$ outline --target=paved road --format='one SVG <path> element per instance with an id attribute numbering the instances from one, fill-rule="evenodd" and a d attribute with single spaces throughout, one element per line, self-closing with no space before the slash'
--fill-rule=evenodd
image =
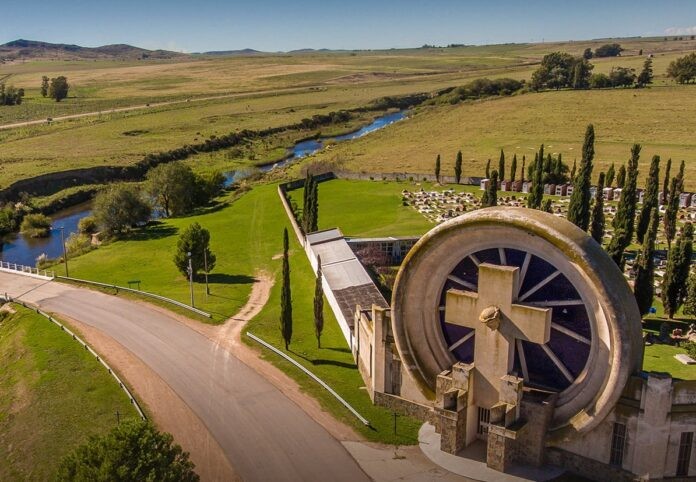
<path id="1" fill-rule="evenodd" d="M 206 338 L 173 318 L 135 302 L 81 288 L 0 272 L 0 292 L 39 305 L 42 309 L 72 318 L 96 328 L 114 339 L 136 355 L 159 375 L 201 419 L 227 455 L 234 469 L 244 480 L 273 481 L 360 481 L 369 479 L 341 444 L 271 384 L 236 358 Z"/>

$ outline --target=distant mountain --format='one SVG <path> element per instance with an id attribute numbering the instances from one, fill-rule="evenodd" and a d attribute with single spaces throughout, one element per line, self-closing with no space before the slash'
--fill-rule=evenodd
<path id="1" fill-rule="evenodd" d="M 211 51 L 203 52 L 202 55 L 221 56 L 240 56 L 261 54 L 265 52 L 263 52 L 249 48 L 238 50 L 231 50 Z"/>
<path id="2" fill-rule="evenodd" d="M 181 57 L 188 55 L 164 50 L 148 50 L 125 44 L 114 44 L 94 48 L 68 44 L 58 44 L 29 40 L 20 39 L 0 45 L 0 58 L 5 60 L 42 58 L 43 59 L 77 60 L 86 59 L 165 59 Z"/>

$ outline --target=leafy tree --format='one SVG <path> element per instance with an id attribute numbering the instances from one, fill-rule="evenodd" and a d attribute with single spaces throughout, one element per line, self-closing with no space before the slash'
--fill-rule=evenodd
<path id="1" fill-rule="evenodd" d="M 436 159 L 435 166 L 435 174 L 436 182 L 440 182 L 441 161 L 440 155 L 438 154 Z"/>
<path id="2" fill-rule="evenodd" d="M 42 96 L 44 98 L 48 96 L 49 88 L 49 78 L 46 76 L 42 76 L 42 80 L 41 87 L 40 91 Z"/>
<path id="3" fill-rule="evenodd" d="M 605 176 L 604 173 L 600 173 L 592 211 L 592 215 L 590 229 L 590 235 L 600 244 L 602 245 L 605 227 L 604 202 L 604 196 L 603 192 Z"/>
<path id="4" fill-rule="evenodd" d="M 670 178 L 671 165 L 672 161 L 670 157 L 666 164 L 665 170 L 665 174 L 663 182 L 662 196 L 660 200 L 660 204 L 666 204 L 667 202 L 669 192 Z"/>
<path id="5" fill-rule="evenodd" d="M 693 232 L 693 224 L 687 223 L 684 227 L 681 234 L 674 247 L 670 249 L 669 254 L 666 271 L 663 279 L 662 294 L 662 299 L 665 313 L 671 320 L 682 304 L 686 293 L 686 285 L 688 277 L 692 254 Z"/>
<path id="6" fill-rule="evenodd" d="M 613 86 L 610 78 L 608 75 L 601 73 L 594 73 L 590 76 L 589 83 L 589 87 L 592 89 L 598 89 L 609 88 Z"/>
<path id="7" fill-rule="evenodd" d="M 112 185 L 101 191 L 95 196 L 93 215 L 97 223 L 106 234 L 120 234 L 138 224 L 147 222 L 151 215 L 152 208 L 142 197 L 139 190 L 133 186 L 123 183 Z"/>
<path id="8" fill-rule="evenodd" d="M 459 184 L 461 180 L 463 158 L 461 150 L 459 150 L 456 157 L 454 172 L 455 176 L 455 184 Z"/>
<path id="9" fill-rule="evenodd" d="M 581 57 L 577 58 L 567 53 L 557 52 L 553 52 L 543 57 L 540 67 L 532 74 L 531 85 L 532 89 L 536 90 L 547 89 L 557 89 L 569 87 L 573 87 L 576 79 L 580 86 L 588 84 L 590 72 L 593 67 L 587 60 Z M 578 63 L 581 66 L 576 70 Z"/>
<path id="10" fill-rule="evenodd" d="M 511 162 L 510 171 L 510 181 L 513 182 L 515 181 L 517 169 L 517 158 L 515 153 Z"/>
<path id="11" fill-rule="evenodd" d="M 486 165 L 485 174 L 486 178 L 489 179 L 490 179 L 490 165 L 491 161 L 489 158 Z"/>
<path id="12" fill-rule="evenodd" d="M 627 174 L 626 167 L 622 164 L 619 168 L 618 173 L 616 177 L 616 183 L 618 188 L 623 188 L 625 183 L 626 177 L 626 172 Z"/>
<path id="13" fill-rule="evenodd" d="M 67 77 L 62 76 L 51 79 L 48 95 L 57 102 L 59 102 L 68 96 L 69 89 L 70 87 L 67 81 Z"/>
<path id="14" fill-rule="evenodd" d="M 641 315 L 647 314 L 652 306 L 654 295 L 654 257 L 655 245 L 659 223 L 659 216 L 657 207 L 652 207 L 650 214 L 650 221 L 643 245 L 638 259 L 636 265 L 636 276 L 634 284 L 634 293 Z"/>
<path id="15" fill-rule="evenodd" d="M 288 350 L 292 337 L 293 320 L 292 319 L 292 302 L 290 280 L 289 249 L 288 229 L 284 227 L 283 242 L 283 256 L 282 277 L 281 300 L 280 328 L 282 337 L 285 345 L 285 349 Z"/>
<path id="16" fill-rule="evenodd" d="M 576 60 L 575 64 L 573 68 L 572 87 L 574 89 L 587 89 L 590 85 L 591 72 L 594 67 L 585 59 L 581 60 Z"/>
<path id="17" fill-rule="evenodd" d="M 667 72 L 668 77 L 672 78 L 681 84 L 688 83 L 696 79 L 696 53 L 690 53 L 671 62 L 668 67 Z"/>
<path id="18" fill-rule="evenodd" d="M 314 302 L 314 319 L 315 335 L 317 339 L 317 344 L 318 348 L 321 348 L 321 337 L 324 325 L 323 306 L 323 293 L 322 276 L 321 259 L 318 255 L 317 260 L 317 268 L 315 289 Z"/>
<path id="19" fill-rule="evenodd" d="M 183 215 L 188 213 L 194 208 L 194 195 L 196 188 L 196 177 L 190 167 L 178 162 L 172 162 L 159 165 L 149 170 L 146 176 L 148 193 L 154 199 L 156 207 L 163 211 L 166 217 Z"/>
<path id="20" fill-rule="evenodd" d="M 25 94 L 24 89 L 18 89 L 11 85 L 6 87 L 4 83 L 0 83 L 0 105 L 10 106 L 13 105 L 20 105 L 22 101 Z"/>
<path id="21" fill-rule="evenodd" d="M 611 82 L 613 87 L 629 87 L 633 85 L 636 81 L 637 76 L 636 75 L 634 69 L 623 67 L 614 67 L 608 76 Z"/>
<path id="22" fill-rule="evenodd" d="M 654 155 L 652 160 L 648 176 L 646 180 L 646 187 L 643 196 L 643 203 L 639 215 L 636 227 L 636 234 L 638 241 L 642 243 L 649 224 L 651 219 L 653 209 L 658 209 L 659 166 L 660 156 Z"/>
<path id="23" fill-rule="evenodd" d="M 612 187 L 614 181 L 615 175 L 615 167 L 613 162 L 607 171 L 606 176 L 606 186 L 608 187 Z"/>
<path id="24" fill-rule="evenodd" d="M 504 179 L 505 169 L 505 155 L 503 149 L 501 149 L 499 161 L 499 166 L 498 170 L 499 180 L 501 183 Z"/>
<path id="25" fill-rule="evenodd" d="M 98 228 L 95 218 L 92 216 L 87 216 L 83 218 L 78 222 L 78 232 L 82 234 L 92 234 L 96 232 Z"/>
<path id="26" fill-rule="evenodd" d="M 605 44 L 595 49 L 594 56 L 598 58 L 620 56 L 622 51 L 624 50 L 619 44 L 615 43 Z"/>
<path id="27" fill-rule="evenodd" d="M 647 85 L 652 83 L 653 78 L 652 58 L 648 57 L 644 62 L 642 71 L 640 73 L 637 78 L 637 84 L 639 87 L 643 87 Z"/>
<path id="28" fill-rule="evenodd" d="M 210 234 L 208 230 L 201 227 L 199 223 L 195 222 L 182 232 L 177 242 L 177 249 L 174 258 L 174 262 L 178 270 L 184 275 L 188 277 L 189 259 L 189 253 L 190 253 L 192 276 L 195 279 L 199 271 L 205 271 L 207 258 L 207 271 L 208 273 L 215 267 L 216 257 L 210 249 Z"/>
<path id="29" fill-rule="evenodd" d="M 582 153 L 582 157 L 579 172 L 575 178 L 573 184 L 574 189 L 570 199 L 567 218 L 571 222 L 582 229 L 583 231 L 587 231 L 590 219 L 590 196 L 591 178 L 593 166 L 592 162 L 594 157 L 594 142 L 595 136 L 593 124 L 589 124 L 586 130 Z"/>
<path id="30" fill-rule="evenodd" d="M 485 205 L 482 199 L 482 207 L 488 207 L 497 205 L 497 195 L 498 177 L 498 173 L 495 169 L 491 174 L 491 175 L 486 192 L 485 201 Z"/>
<path id="31" fill-rule="evenodd" d="M 689 275 L 687 285 L 686 294 L 684 302 L 684 306 L 683 310 L 684 314 L 692 316 L 696 315 L 696 271 L 692 271 Z"/>
<path id="32" fill-rule="evenodd" d="M 153 425 L 145 421 L 126 420 L 118 425 L 103 437 L 91 437 L 88 442 L 78 447 L 64 458 L 59 467 L 56 477 L 59 482 L 86 481 L 104 482 L 109 481 L 133 481 L 194 482 L 200 479 L 194 471 L 194 465 L 189 459 L 189 455 L 173 442 L 173 438 L 170 434 L 157 431 Z"/>
<path id="33" fill-rule="evenodd" d="M 634 144 L 631 150 L 631 158 L 628 162 L 628 171 L 627 180 L 622 190 L 616 214 L 613 221 L 613 225 L 615 232 L 609 245 L 608 250 L 610 255 L 620 268 L 624 267 L 623 257 L 624 251 L 630 244 L 633 236 L 635 219 L 638 166 L 641 148 L 640 144 Z"/>
<path id="34" fill-rule="evenodd" d="M 592 49 L 588 47 L 588 48 L 585 49 L 583 53 L 583 58 L 587 60 L 589 60 L 593 58 L 593 54 Z"/>

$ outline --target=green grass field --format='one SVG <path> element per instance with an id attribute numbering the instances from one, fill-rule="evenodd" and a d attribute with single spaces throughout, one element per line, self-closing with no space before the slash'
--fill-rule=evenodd
<path id="1" fill-rule="evenodd" d="M 675 354 L 686 353 L 685 350 L 675 346 L 657 344 L 645 347 L 644 364 L 643 368 L 647 371 L 664 372 L 669 373 L 672 377 L 687 380 L 696 380 L 696 366 L 692 365 L 685 365 L 681 363 L 674 358 Z"/>
<path id="2" fill-rule="evenodd" d="M 696 188 L 696 138 L 692 135 L 696 125 L 692 114 L 696 108 L 696 86 L 655 86 L 648 89 L 623 89 L 600 91 L 567 91 L 534 93 L 471 103 L 420 109 L 409 119 L 354 141 L 340 144 L 316 157 L 340 162 L 348 169 L 364 172 L 391 172 L 432 173 L 436 155 L 442 154 L 442 173 L 452 176 L 457 151 L 462 150 L 464 158 L 463 175 L 482 176 L 488 158 L 496 168 L 501 147 L 509 161 L 515 153 L 518 157 L 518 170 L 523 156 L 530 162 L 540 144 L 544 143 L 548 152 L 562 154 L 565 161 L 572 165 L 573 159 L 579 159 L 586 125 L 593 122 L 596 134 L 595 176 L 613 162 L 620 166 L 630 157 L 630 148 L 635 141 L 642 144 L 640 184 L 644 183 L 651 157 L 655 154 L 678 161 L 685 160 L 687 168 L 686 188 Z"/>
<path id="3" fill-rule="evenodd" d="M 63 456 L 92 436 L 106 433 L 117 423 L 116 412 L 124 419 L 137 416 L 127 397 L 107 371 L 87 352 L 54 324 L 42 317 L 17 305 L 12 305 L 18 312 L 0 323 L 0 398 L 0 480 L 51 480 Z"/>
<path id="4" fill-rule="evenodd" d="M 188 303 L 188 282 L 176 270 L 171 260 L 176 244 L 178 230 L 195 221 L 210 230 L 212 250 L 216 254 L 218 264 L 210 276 L 212 294 L 206 302 L 203 282 L 195 283 L 196 306 L 214 314 L 213 322 L 219 323 L 235 313 L 246 303 L 256 269 L 262 269 L 273 275 L 276 281 L 269 301 L 262 311 L 248 326 L 249 330 L 279 348 L 283 347 L 278 326 L 280 289 L 279 276 L 281 261 L 283 227 L 291 228 L 279 199 L 275 183 L 256 187 L 227 206 L 215 211 L 186 218 L 167 220 L 156 226 L 141 230 L 129 239 L 108 244 L 72 260 L 70 266 L 70 276 L 123 285 L 130 279 L 140 279 L 142 289 L 164 295 Z M 298 381 L 307 392 L 321 401 L 322 405 L 371 440 L 397 444 L 416 443 L 419 424 L 405 417 L 400 417 L 398 435 L 393 435 L 393 420 L 390 412 L 372 405 L 347 345 L 327 304 L 325 313 L 326 321 L 321 350 L 316 348 L 312 318 L 314 277 L 305 254 L 291 234 L 291 259 L 294 320 L 294 333 L 290 354 L 323 379 L 371 422 L 372 428 L 365 427 L 319 386 L 286 362 L 271 353 L 261 353 Z"/>

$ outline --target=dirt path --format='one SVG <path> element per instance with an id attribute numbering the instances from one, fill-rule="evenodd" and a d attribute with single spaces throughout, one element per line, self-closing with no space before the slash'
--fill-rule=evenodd
<path id="1" fill-rule="evenodd" d="M 141 110 L 180 104 L 188 104 L 213 100 L 229 98 L 241 98 L 272 93 L 276 94 L 281 93 L 289 93 L 299 91 L 308 91 L 318 86 L 305 86 L 280 89 L 271 89 L 220 95 L 197 98 L 137 105 L 92 112 L 64 115 L 51 118 L 51 123 L 61 121 L 101 115 Z M 10 129 L 34 125 L 47 124 L 48 120 L 44 117 L 43 119 L 0 125 L 0 130 Z"/>

